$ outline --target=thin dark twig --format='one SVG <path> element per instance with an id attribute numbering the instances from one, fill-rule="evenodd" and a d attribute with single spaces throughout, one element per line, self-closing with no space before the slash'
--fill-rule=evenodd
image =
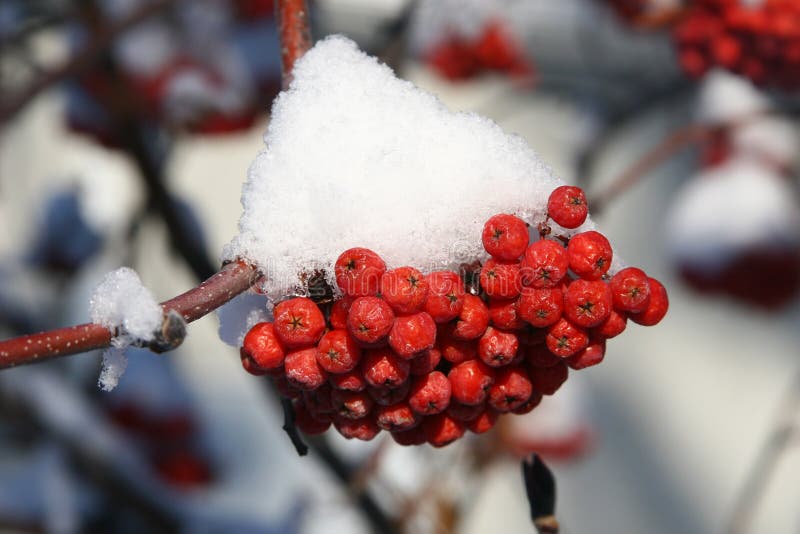
<path id="1" fill-rule="evenodd" d="M 282 397 L 281 400 L 284 416 L 284 423 L 282 427 L 290 439 L 296 451 L 299 456 L 306 456 L 308 453 L 308 447 L 301 437 L 295 424 L 295 414 L 291 399 Z"/>
<path id="2" fill-rule="evenodd" d="M 531 458 L 522 461 L 521 468 L 530 510 L 530 515 L 535 527 L 540 534 L 557 534 L 559 530 L 559 524 L 555 516 L 556 485 L 554 476 L 538 455 L 534 454 Z"/>

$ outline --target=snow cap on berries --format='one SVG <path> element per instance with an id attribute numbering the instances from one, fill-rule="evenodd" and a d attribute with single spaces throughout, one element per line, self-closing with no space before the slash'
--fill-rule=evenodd
<path id="1" fill-rule="evenodd" d="M 244 211 L 239 224 L 239 233 L 225 249 L 224 259 L 247 258 L 266 274 L 265 291 L 275 299 L 297 291 L 300 274 L 322 268 L 335 288 L 334 265 L 341 252 L 353 247 L 367 247 L 384 258 L 389 269 L 411 264 L 424 273 L 486 258 L 480 239 L 484 222 L 496 213 L 511 213 L 531 224 L 544 220 L 548 196 L 555 187 L 563 184 L 520 137 L 504 133 L 494 122 L 473 113 L 450 112 L 437 98 L 396 77 L 390 68 L 361 52 L 351 40 L 336 35 L 320 42 L 295 64 L 293 85 L 276 99 L 265 139 L 267 147 L 252 164 L 242 197 Z M 568 235 L 595 227 L 589 221 L 577 229 L 557 233 Z"/>

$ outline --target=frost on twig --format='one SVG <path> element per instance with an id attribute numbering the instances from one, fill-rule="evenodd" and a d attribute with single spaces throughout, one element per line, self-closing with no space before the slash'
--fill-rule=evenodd
<path id="1" fill-rule="evenodd" d="M 103 355 L 103 365 L 98 384 L 101 389 L 109 392 L 115 388 L 127 365 L 125 350 L 130 345 L 143 345 L 152 346 L 158 352 L 178 345 L 185 335 L 185 323 L 178 313 L 170 313 L 165 317 L 161 307 L 152 294 L 142 283 L 136 272 L 130 268 L 122 267 L 106 275 L 93 292 L 90 301 L 90 315 L 93 322 L 106 327 L 114 333 L 111 346 Z"/>

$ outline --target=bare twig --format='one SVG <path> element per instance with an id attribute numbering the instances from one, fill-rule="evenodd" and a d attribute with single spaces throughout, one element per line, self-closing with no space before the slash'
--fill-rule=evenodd
<path id="1" fill-rule="evenodd" d="M 732 512 L 724 532 L 728 534 L 740 534 L 746 532 L 751 524 L 756 510 L 783 455 L 790 447 L 795 442 L 793 438 L 797 430 L 797 417 L 800 410 L 800 370 L 795 376 L 793 382 L 783 398 L 778 414 L 766 442 L 762 446 L 761 450 L 736 498 Z"/>
<path id="2" fill-rule="evenodd" d="M 552 473 L 538 455 L 534 454 L 530 460 L 523 460 L 521 464 L 523 478 L 530 509 L 531 518 L 539 534 L 558 534 L 560 526 L 555 516 L 555 479 Z"/>
<path id="3" fill-rule="evenodd" d="M 295 424 L 295 414 L 291 399 L 285 398 L 281 398 L 281 402 L 284 415 L 284 423 L 282 427 L 290 439 L 296 451 L 299 456 L 304 456 L 308 454 L 308 447 L 302 438 Z"/>
<path id="4" fill-rule="evenodd" d="M 288 88 L 292 78 L 291 74 L 295 61 L 310 49 L 312 43 L 309 22 L 309 13 L 305 0 L 277 0 L 275 7 L 276 17 L 279 29 L 279 34 L 281 46 L 282 78 L 283 89 Z"/>

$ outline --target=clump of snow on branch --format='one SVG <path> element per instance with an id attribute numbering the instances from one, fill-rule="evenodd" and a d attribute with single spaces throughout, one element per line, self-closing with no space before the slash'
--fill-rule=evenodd
<path id="1" fill-rule="evenodd" d="M 244 210 L 239 223 L 239 234 L 223 250 L 224 259 L 245 258 L 255 263 L 265 275 L 264 289 L 272 299 L 296 292 L 302 284 L 299 276 L 317 269 L 324 270 L 333 286 L 333 265 L 340 252 L 357 245 L 375 250 L 392 267 L 411 264 L 423 270 L 440 269 L 482 259 L 481 230 L 486 219 L 497 213 L 514 213 L 533 225 L 544 220 L 548 194 L 562 183 L 520 136 L 505 134 L 495 122 L 473 113 L 451 112 L 436 97 L 395 76 L 391 69 L 360 51 L 352 41 L 335 35 L 320 42 L 295 65 L 293 85 L 276 99 L 265 138 L 266 148 L 253 162 L 241 196 Z M 595 227 L 589 221 L 575 232 L 555 227 L 554 232 L 567 235 Z"/>
<path id="2" fill-rule="evenodd" d="M 112 347 L 103 354 L 103 366 L 99 381 L 101 389 L 109 391 L 115 388 L 128 363 L 123 350 L 136 341 L 152 341 L 163 320 L 162 309 L 150 291 L 142 283 L 136 272 L 130 268 L 122 267 L 106 275 L 99 285 L 95 288 L 90 299 L 90 316 L 93 322 L 102 325 L 117 333 L 112 340 Z"/>

